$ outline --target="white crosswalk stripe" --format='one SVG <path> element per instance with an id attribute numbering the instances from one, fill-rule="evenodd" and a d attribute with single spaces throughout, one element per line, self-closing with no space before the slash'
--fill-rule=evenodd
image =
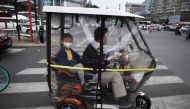
<path id="1" fill-rule="evenodd" d="M 2 92 L 3 93 L 24 93 L 39 92 L 43 92 L 48 91 L 48 89 L 47 82 L 30 82 L 28 83 L 10 83 L 7 89 Z"/>
<path id="2" fill-rule="evenodd" d="M 47 59 L 41 59 L 43 60 L 36 62 L 39 63 L 47 63 Z"/>
<path id="3" fill-rule="evenodd" d="M 47 68 L 27 68 L 17 73 L 17 75 L 26 75 L 39 74 L 44 74 L 44 76 L 47 72 Z"/>
<path id="4" fill-rule="evenodd" d="M 14 54 L 22 51 L 26 49 L 24 48 L 10 48 L 5 51 L 7 53 L 0 54 L 2 57 L 5 56 L 12 54 Z"/>
<path id="5" fill-rule="evenodd" d="M 11 83 L 7 89 L 3 92 L 1 93 L 25 93 L 38 92 L 42 92 L 49 91 L 47 84 L 47 82 L 30 82 L 28 83 Z M 178 77 L 176 76 L 163 76 L 159 77 L 155 76 L 157 77 L 150 77 L 150 78 L 146 83 L 145 85 L 147 86 L 158 85 L 168 84 L 177 83 L 183 83 L 185 82 Z"/>
<path id="6" fill-rule="evenodd" d="M 47 63 L 47 59 L 43 59 L 37 62 L 38 63 Z M 158 62 L 159 61 L 156 57 L 156 61 Z M 166 66 L 165 68 L 167 68 Z"/>
<path id="7" fill-rule="evenodd" d="M 166 69 L 164 70 L 168 69 L 168 67 L 164 65 L 156 65 L 156 70 L 163 70 Z"/>

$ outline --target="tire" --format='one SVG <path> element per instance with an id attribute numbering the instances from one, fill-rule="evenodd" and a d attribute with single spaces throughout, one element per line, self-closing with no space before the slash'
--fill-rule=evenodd
<path id="1" fill-rule="evenodd" d="M 26 32 L 26 34 L 29 34 L 30 33 L 30 29 L 27 29 Z M 33 34 L 33 29 L 32 32 Z"/>
<path id="2" fill-rule="evenodd" d="M 66 98 L 65 97 L 65 101 L 60 102 L 57 107 L 57 109 L 88 109 L 84 100 L 78 96 L 71 96 Z M 81 102 L 81 104 L 78 104 L 74 102 L 70 101 L 66 101 L 67 98 L 69 98 L 77 100 Z"/>
<path id="3" fill-rule="evenodd" d="M 0 92 L 7 88 L 8 84 L 9 86 L 10 80 L 10 76 L 7 70 L 1 67 L 0 68 Z"/>
<path id="4" fill-rule="evenodd" d="M 57 109 L 81 109 L 79 107 L 72 103 L 67 102 L 63 102 L 60 106 L 57 107 Z"/>
<path id="5" fill-rule="evenodd" d="M 144 95 L 145 96 L 138 95 L 136 98 L 136 109 L 150 109 L 151 105 L 151 101 L 150 98 Z"/>

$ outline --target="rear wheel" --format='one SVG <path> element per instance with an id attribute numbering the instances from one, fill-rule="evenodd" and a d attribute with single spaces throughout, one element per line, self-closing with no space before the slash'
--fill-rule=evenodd
<path id="1" fill-rule="evenodd" d="M 136 99 L 136 108 L 139 109 L 150 109 L 151 105 L 151 101 L 149 97 L 145 96 L 138 95 Z"/>
<path id="2" fill-rule="evenodd" d="M 83 99 L 77 96 L 72 96 L 65 98 L 64 101 L 63 101 L 58 105 L 57 109 L 87 109 L 86 104 Z"/>
<path id="3" fill-rule="evenodd" d="M 4 90 L 6 87 L 7 89 L 7 85 L 8 86 L 10 81 L 10 77 L 8 71 L 5 69 L 1 67 L 0 68 L 0 92 Z"/>
<path id="4" fill-rule="evenodd" d="M 81 109 L 79 107 L 72 103 L 67 102 L 63 102 L 57 109 Z"/>

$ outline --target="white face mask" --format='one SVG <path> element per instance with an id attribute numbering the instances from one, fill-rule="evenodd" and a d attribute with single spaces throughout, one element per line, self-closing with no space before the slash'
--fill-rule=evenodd
<path id="1" fill-rule="evenodd" d="M 71 48 L 69 47 L 73 44 L 69 42 L 64 42 L 63 45 L 67 48 Z"/>

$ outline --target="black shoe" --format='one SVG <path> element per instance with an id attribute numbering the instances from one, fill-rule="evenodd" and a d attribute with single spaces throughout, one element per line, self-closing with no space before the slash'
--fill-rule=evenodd
<path id="1" fill-rule="evenodd" d="M 126 96 L 118 98 L 116 100 L 116 106 L 121 107 L 125 107 L 126 108 L 131 106 L 132 105 L 128 97 Z"/>

